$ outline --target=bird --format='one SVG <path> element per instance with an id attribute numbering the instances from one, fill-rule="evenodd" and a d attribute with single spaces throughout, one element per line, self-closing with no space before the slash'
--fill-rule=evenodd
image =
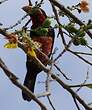
<path id="1" fill-rule="evenodd" d="M 30 18 L 32 21 L 32 25 L 30 31 L 30 36 L 34 42 L 38 42 L 41 45 L 40 50 L 49 57 L 51 56 L 52 51 L 54 42 L 55 34 L 54 30 L 51 26 L 50 20 L 48 18 L 45 11 L 42 8 L 38 7 L 29 6 L 25 6 L 22 8 L 28 15 L 29 13 Z M 37 75 L 42 71 L 42 69 L 38 67 L 38 66 L 35 62 L 30 59 L 28 55 L 27 56 L 26 67 L 27 71 L 24 82 L 24 86 L 25 86 L 34 93 L 34 89 Z M 36 52 L 36 55 L 39 60 L 45 65 L 46 65 L 47 60 L 45 56 L 43 56 L 40 52 Z M 23 99 L 27 101 L 31 101 L 33 99 L 27 95 L 24 91 L 22 91 L 22 95 Z"/>

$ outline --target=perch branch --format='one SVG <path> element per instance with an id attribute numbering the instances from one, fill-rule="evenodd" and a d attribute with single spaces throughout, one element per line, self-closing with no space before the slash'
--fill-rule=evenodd
<path id="1" fill-rule="evenodd" d="M 78 95 L 66 84 L 59 78 L 54 74 L 47 68 L 41 63 L 37 57 L 32 57 L 31 55 L 28 57 L 32 58 L 35 63 L 42 69 L 47 73 L 51 74 L 52 79 L 56 80 L 59 84 L 73 96 L 77 99 L 79 103 L 83 105 L 83 107 L 87 110 L 92 110 L 92 108 L 91 108 L 86 104 L 84 100 L 81 99 L 79 95 Z M 0 33 L 5 36 L 9 37 L 9 33 L 8 33 L 4 30 L 0 28 Z M 26 49 L 24 45 L 22 45 L 19 41 L 18 43 L 19 47 L 23 50 L 24 50 L 25 53 L 27 53 L 27 47 Z M 47 110 L 45 106 L 40 103 L 39 100 L 35 99 L 35 100 L 40 106 L 44 108 L 44 110 Z M 24 86 L 21 86 L 19 83 L 15 82 L 17 83 L 14 82 L 14 84 L 16 84 L 18 87 L 23 89 L 24 90 L 26 89 L 22 87 Z M 28 91 L 29 93 L 31 92 L 29 91 Z M 34 97 L 33 95 L 32 98 Z M 16 80 L 15 79 L 15 81 L 16 81 Z M 32 94 L 31 93 L 31 95 L 32 95 Z"/>
<path id="2" fill-rule="evenodd" d="M 26 87 L 19 82 L 17 77 L 10 71 L 0 57 L 0 66 L 3 70 L 4 72 L 8 77 L 13 84 L 22 90 L 30 96 L 28 97 L 31 97 L 38 105 L 39 103 L 39 105 L 42 109 L 43 110 L 47 110 L 47 109 L 43 103 L 37 99 L 35 95 Z"/>

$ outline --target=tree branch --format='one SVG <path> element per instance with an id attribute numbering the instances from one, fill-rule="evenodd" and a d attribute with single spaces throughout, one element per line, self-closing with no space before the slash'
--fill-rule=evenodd
<path id="1" fill-rule="evenodd" d="M 85 101 L 81 99 L 79 95 L 78 95 L 66 84 L 62 81 L 61 80 L 61 79 L 56 76 L 57 75 L 51 74 L 51 77 L 54 79 L 66 90 L 74 97 L 78 100 L 79 103 L 83 105 L 83 107 L 87 110 L 92 110 L 92 108 L 91 108 L 84 102 Z"/>
<path id="2" fill-rule="evenodd" d="M 75 22 L 76 23 L 80 25 L 81 26 L 82 25 L 86 25 L 74 15 L 67 9 L 61 4 L 57 1 L 55 0 L 49 0 L 49 1 L 59 8 L 61 10 L 68 16 L 74 20 Z M 90 37 L 92 40 L 92 33 L 91 32 L 87 30 L 86 32 Z"/>
<path id="3" fill-rule="evenodd" d="M 19 88 L 27 94 L 28 94 L 28 96 L 32 98 L 42 109 L 43 110 L 47 110 L 46 106 L 39 100 L 38 100 L 34 94 L 26 87 L 19 82 L 17 77 L 10 71 L 0 57 L 0 66 L 3 70 L 4 72 L 13 84 Z"/>
<path id="4" fill-rule="evenodd" d="M 30 55 L 29 54 L 30 59 L 31 57 L 33 61 L 37 64 L 39 64 L 37 65 L 47 73 L 51 74 L 52 79 L 56 80 L 62 87 L 68 91 L 71 95 L 77 99 L 79 103 L 83 105 L 83 107 L 87 110 L 92 110 L 92 108 L 91 108 L 85 103 L 86 102 L 82 100 L 79 95 L 76 94 L 69 86 L 70 85 L 65 84 L 63 81 L 50 71 L 50 69 L 46 68 L 40 61 L 37 57 L 33 57 Z M 47 110 L 45 106 L 40 102 L 39 101 L 34 95 L 35 94 L 30 93 L 32 92 L 30 91 L 18 82 L 14 76 L 14 79 L 11 73 L 9 76 L 9 77 L 12 76 L 12 78 L 10 78 L 13 83 L 14 84 L 24 91 L 30 94 L 28 95 L 33 98 L 31 99 L 35 98 L 34 99 L 41 107 L 42 108 L 44 109 L 42 110 Z M 24 46 L 26 45 L 21 44 L 18 40 L 18 46 L 23 50 L 24 50 L 25 53 L 27 53 L 27 47 Z M 4 30 L 0 28 L 0 33 L 8 38 L 10 34 Z M 1 69 L 3 69 L 5 68 L 2 66 L 0 66 L 4 68 Z M 4 71 L 5 73 L 7 72 L 5 71 Z M 3 64 L 5 63 L 0 63 Z M 7 68 L 6 65 L 5 67 Z"/>
<path id="5" fill-rule="evenodd" d="M 32 4 L 31 0 L 28 0 L 30 6 L 32 6 Z"/>
<path id="6" fill-rule="evenodd" d="M 67 49 L 68 51 L 79 58 L 86 63 L 92 66 L 92 63 L 87 60 L 75 52 L 69 49 Z"/>

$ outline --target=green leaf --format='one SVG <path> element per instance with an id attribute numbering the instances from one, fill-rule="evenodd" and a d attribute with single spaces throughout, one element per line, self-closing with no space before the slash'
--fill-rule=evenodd
<path id="1" fill-rule="evenodd" d="M 83 30 L 81 31 L 80 29 L 79 31 L 76 35 L 79 37 L 84 37 L 85 36 L 85 32 Z"/>
<path id="2" fill-rule="evenodd" d="M 83 38 L 80 38 L 80 44 L 84 46 L 88 45 L 87 44 L 87 41 Z"/>
<path id="3" fill-rule="evenodd" d="M 79 46 L 80 45 L 80 41 L 78 37 L 74 37 L 72 41 L 75 46 Z"/>

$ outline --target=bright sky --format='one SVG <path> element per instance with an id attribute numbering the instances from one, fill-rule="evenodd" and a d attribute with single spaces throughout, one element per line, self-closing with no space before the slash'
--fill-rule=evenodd
<path id="1" fill-rule="evenodd" d="M 39 106 L 33 101 L 29 102 L 24 101 L 22 98 L 20 89 L 14 86 L 4 74 L 4 73 L 0 68 L 0 109 L 3 110 L 40 110 Z M 0 57 L 4 60 L 6 64 L 12 72 L 14 72 L 19 78 L 20 82 L 24 83 L 23 82 L 26 72 L 26 67 L 25 63 L 26 61 L 26 57 L 24 53 L 21 49 L 12 49 L 14 50 L 8 49 L 6 49 L 2 46 L 4 45 L 6 41 L 1 36 L 0 38 Z M 61 77 L 61 79 L 62 79 L 68 83 L 81 83 L 82 80 L 83 82 L 86 76 L 86 73 L 89 67 L 90 74 L 89 72 L 90 77 L 89 82 L 91 82 L 92 80 L 92 70 L 90 66 L 86 64 L 83 65 L 83 62 L 77 58 L 72 55 L 68 53 L 66 53 L 64 57 L 61 58 L 58 62 L 61 67 L 61 69 L 63 69 L 67 75 L 73 79 L 72 82 L 68 81 Z M 8 2 L 3 3 L 5 4 L 0 5 L 0 22 L 4 24 L 2 25 L 5 27 L 7 27 L 15 23 L 25 14 L 21 8 L 23 6 L 27 4 L 27 0 L 8 0 Z M 59 85 L 55 82 L 52 82 L 51 85 L 51 91 L 52 93 L 51 98 L 56 110 L 62 110 L 60 109 L 67 110 L 77 110 L 71 97 L 68 92 L 67 92 Z M 79 93 L 80 93 L 82 98 L 89 102 L 92 102 L 92 90 L 87 89 L 87 91 L 84 87 Z M 44 91 L 44 84 L 40 84 L 36 83 L 36 85 L 35 89 L 36 93 L 40 93 L 40 92 Z M 69 5 L 77 3 L 80 0 L 61 0 L 65 5 Z M 81 20 L 86 19 L 92 18 L 92 10 L 87 14 L 82 14 L 82 16 L 80 18 Z M 46 98 L 40 98 L 40 99 L 48 108 L 48 110 L 52 110 Z M 48 2 L 42 7 L 48 12 L 46 13 L 50 14 L 50 6 L 48 6 Z M 44 79 L 45 74 L 39 74 L 37 81 L 44 81 L 45 77 Z M 59 48 L 63 45 L 60 44 L 60 38 L 59 38 L 56 40 L 56 46 Z M 89 0 L 90 4 L 90 9 L 92 9 L 92 1 L 90 0 Z M 92 61 L 91 57 L 90 60 L 91 61 Z M 61 50 L 58 50 L 58 51 L 59 52 Z M 21 27 L 21 26 L 22 25 L 18 26 Z M 59 45 L 57 45 L 58 44 L 59 42 Z"/>

